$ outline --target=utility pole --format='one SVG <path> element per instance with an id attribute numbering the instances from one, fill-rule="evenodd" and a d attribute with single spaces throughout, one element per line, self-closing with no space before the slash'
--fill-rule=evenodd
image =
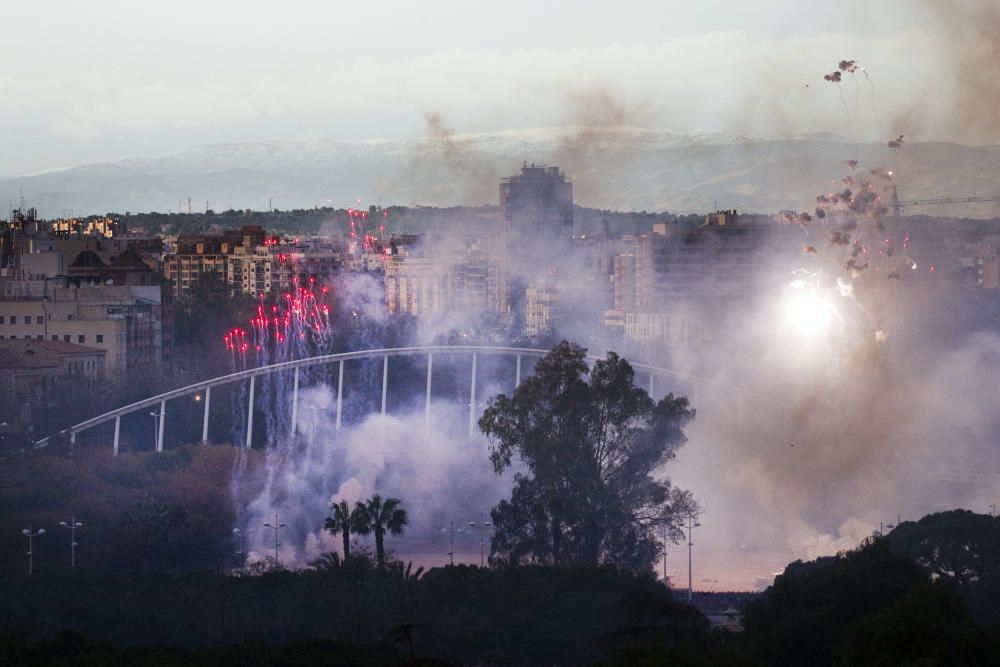
<path id="1" fill-rule="evenodd" d="M 75 548 L 78 544 L 75 539 L 75 530 L 83 526 L 83 524 L 77 521 L 73 515 L 70 523 L 60 522 L 60 526 L 70 529 L 71 533 L 71 569 L 75 572 Z"/>
<path id="2" fill-rule="evenodd" d="M 33 539 L 45 533 L 46 532 L 44 528 L 33 530 L 32 523 L 29 521 L 29 527 L 21 531 L 28 539 L 28 549 L 27 553 L 28 559 L 28 573 L 31 577 L 33 573 Z"/>

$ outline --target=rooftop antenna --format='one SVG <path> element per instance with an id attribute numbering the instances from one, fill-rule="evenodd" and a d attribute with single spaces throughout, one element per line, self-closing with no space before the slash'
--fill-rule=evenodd
<path id="1" fill-rule="evenodd" d="M 192 212 L 191 198 L 192 197 L 188 196 L 188 214 L 190 215 Z"/>

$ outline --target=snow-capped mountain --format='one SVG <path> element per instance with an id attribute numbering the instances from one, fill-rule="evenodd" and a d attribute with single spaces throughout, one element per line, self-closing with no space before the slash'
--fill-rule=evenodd
<path id="1" fill-rule="evenodd" d="M 714 206 L 758 212 L 811 208 L 816 194 L 834 189 L 849 171 L 845 160 L 860 160 L 859 171 L 874 167 L 894 170 L 902 200 L 1000 193 L 1000 146 L 976 147 L 945 143 L 905 143 L 900 150 L 889 149 L 885 144 L 856 144 L 828 134 L 763 136 L 721 132 L 686 134 L 636 127 L 560 127 L 457 135 L 448 133 L 412 140 L 339 141 L 325 138 L 198 146 L 168 157 L 134 159 L 37 172 L 0 180 L 0 196 L 16 202 L 20 192 L 47 217 L 71 208 L 78 214 L 114 211 L 186 210 L 189 196 L 195 209 L 265 208 L 270 200 L 279 209 L 324 205 L 347 206 L 357 203 L 447 205 L 497 203 L 499 178 L 516 173 L 521 163 L 556 164 L 574 179 L 576 203 L 600 208 L 702 212 Z M 941 210 L 940 214 L 990 218 L 1000 212 L 997 204 L 976 203 Z"/>

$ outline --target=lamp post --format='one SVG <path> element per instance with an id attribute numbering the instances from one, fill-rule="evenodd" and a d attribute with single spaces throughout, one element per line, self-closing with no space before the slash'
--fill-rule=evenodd
<path id="1" fill-rule="evenodd" d="M 154 450 L 158 452 L 160 448 L 160 441 L 159 430 L 160 421 L 165 415 L 165 411 L 153 411 L 148 414 L 153 417 L 154 423 Z"/>
<path id="2" fill-rule="evenodd" d="M 245 575 L 246 571 L 245 537 L 254 533 L 255 529 L 251 528 L 244 531 L 238 528 L 233 528 L 231 532 L 239 538 L 239 549 L 237 553 L 240 557 L 241 567 L 241 574 Z"/>
<path id="3" fill-rule="evenodd" d="M 70 529 L 71 533 L 71 569 L 75 571 L 75 547 L 79 545 L 75 540 L 75 530 L 83 526 L 82 522 L 77 522 L 73 515 L 70 523 L 64 522 L 59 523 L 60 526 Z"/>
<path id="4" fill-rule="evenodd" d="M 275 521 L 273 525 L 269 523 L 265 523 L 264 526 L 273 530 L 274 532 L 274 550 L 275 566 L 279 563 L 278 557 L 279 539 L 279 530 L 285 526 L 285 524 L 279 522 L 277 512 L 275 515 Z"/>
<path id="5" fill-rule="evenodd" d="M 484 515 L 480 513 L 480 523 L 472 522 L 467 523 L 470 527 L 478 529 L 480 533 L 481 555 L 481 567 L 485 567 L 485 532 L 493 527 L 492 523 L 484 521 Z"/>
<path id="6" fill-rule="evenodd" d="M 662 529 L 663 557 L 663 584 L 669 589 L 667 565 L 667 526 L 663 524 Z"/>
<path id="7" fill-rule="evenodd" d="M 693 537 L 693 528 L 702 526 L 700 525 L 702 524 L 694 522 L 694 516 L 689 514 L 688 521 L 688 536 L 689 558 L 689 574 L 688 597 L 689 603 L 693 598 L 693 572 L 692 565 Z"/>
<path id="8" fill-rule="evenodd" d="M 27 553 L 28 559 L 28 573 L 30 577 L 33 573 L 33 539 L 38 536 L 42 535 L 46 532 L 44 528 L 40 528 L 34 531 L 31 522 L 29 522 L 29 527 L 21 531 L 28 539 L 28 549 Z"/>
<path id="9" fill-rule="evenodd" d="M 449 534 L 449 551 L 446 555 L 450 556 L 450 565 L 454 567 L 454 537 L 456 533 L 465 533 L 464 529 L 460 528 L 456 531 L 454 525 L 454 521 L 449 521 L 449 527 L 441 530 Z"/>

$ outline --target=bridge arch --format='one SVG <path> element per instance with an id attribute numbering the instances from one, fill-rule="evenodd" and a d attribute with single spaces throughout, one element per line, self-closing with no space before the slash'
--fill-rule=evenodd
<path id="1" fill-rule="evenodd" d="M 338 383 L 336 395 L 336 430 L 341 428 L 344 364 L 348 361 L 382 357 L 383 361 L 381 392 L 381 413 L 386 414 L 388 381 L 388 361 L 390 357 L 427 356 L 425 411 L 425 424 L 429 418 L 434 355 L 472 355 L 472 368 L 470 382 L 469 433 L 474 431 L 476 412 L 476 368 L 479 355 L 503 355 L 516 357 L 515 387 L 521 383 L 522 357 L 537 358 L 544 357 L 550 350 L 516 347 L 463 345 L 459 346 L 427 346 L 372 349 L 304 358 L 245 370 L 195 383 L 135 402 L 84 421 L 60 432 L 74 442 L 78 433 L 114 421 L 113 454 L 118 455 L 122 417 L 149 408 L 158 409 L 152 415 L 156 418 L 156 452 L 162 452 L 163 448 L 167 401 L 204 392 L 204 404 L 202 440 L 207 441 L 212 388 L 249 380 L 245 448 L 252 447 L 254 404 L 256 378 L 285 371 L 293 371 L 293 383 L 291 413 L 291 435 L 296 434 L 299 390 L 299 375 L 302 368 L 338 364 Z M 683 380 L 694 385 L 696 404 L 700 385 L 715 383 L 704 378 L 666 368 L 640 363 L 632 363 L 633 368 L 648 374 L 650 394 L 655 388 L 655 378 L 659 376 Z M 45 447 L 51 439 L 47 437 L 36 442 L 36 447 Z M 587 355 L 590 361 L 602 358 L 597 355 Z"/>

